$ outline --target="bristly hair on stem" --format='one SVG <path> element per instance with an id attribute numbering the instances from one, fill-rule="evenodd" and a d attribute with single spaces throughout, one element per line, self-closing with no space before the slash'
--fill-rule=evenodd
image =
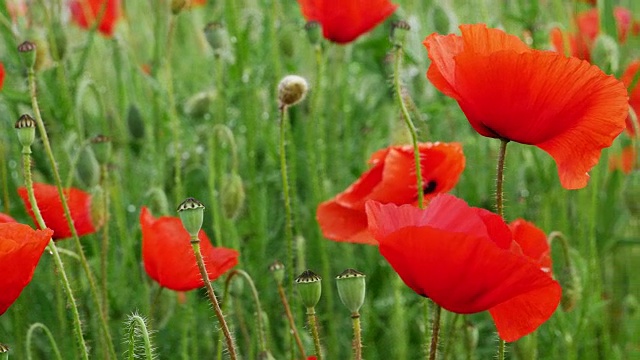
<path id="1" fill-rule="evenodd" d="M 124 342 L 127 346 L 127 349 L 125 353 L 125 358 L 129 360 L 140 359 L 153 360 L 157 358 L 155 351 L 155 348 L 152 343 L 152 335 L 155 331 L 149 330 L 147 323 L 147 319 L 135 312 L 128 316 L 124 324 L 125 328 L 125 335 Z"/>

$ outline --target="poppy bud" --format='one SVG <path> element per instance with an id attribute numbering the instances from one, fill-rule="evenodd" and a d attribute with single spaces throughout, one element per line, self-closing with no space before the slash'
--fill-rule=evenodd
<path id="1" fill-rule="evenodd" d="M 91 142 L 93 146 L 94 154 L 98 162 L 103 165 L 107 164 L 110 158 L 111 154 L 111 140 L 109 137 L 102 135 L 98 135 L 91 139 Z"/>
<path id="2" fill-rule="evenodd" d="M 209 113 L 210 107 L 214 100 L 215 100 L 216 94 L 214 91 L 202 91 L 204 92 L 199 92 L 193 95 L 187 100 L 185 105 L 184 110 L 186 114 L 192 117 L 200 118 Z"/>
<path id="3" fill-rule="evenodd" d="M 87 187 L 91 187 L 96 185 L 99 181 L 100 177 L 100 168 L 99 164 L 91 147 L 85 146 L 80 150 L 78 161 L 75 169 L 77 178 Z"/>
<path id="4" fill-rule="evenodd" d="M 307 81 L 303 77 L 295 75 L 286 75 L 280 82 L 278 86 L 278 98 L 280 105 L 280 107 L 291 106 L 296 104 L 303 100 L 307 92 L 308 88 Z"/>
<path id="5" fill-rule="evenodd" d="M 186 6 L 187 4 L 187 0 L 171 0 L 171 10 L 174 15 L 176 15 L 180 13 Z"/>
<path id="6" fill-rule="evenodd" d="M 36 125 L 35 121 L 31 116 L 27 114 L 23 114 L 18 120 L 15 124 L 17 131 L 19 141 L 22 146 L 22 154 L 31 154 L 30 146 L 31 146 L 35 138 L 35 129 Z"/>
<path id="7" fill-rule="evenodd" d="M 203 216 L 205 207 L 201 202 L 195 199 L 190 197 L 183 201 L 178 207 L 177 211 L 184 227 L 190 235 L 192 239 L 196 240 L 203 223 Z"/>
<path id="8" fill-rule="evenodd" d="M 310 43 L 315 46 L 320 44 L 322 37 L 322 33 L 321 24 L 317 21 L 312 20 L 307 22 L 304 27 L 305 30 Z"/>
<path id="9" fill-rule="evenodd" d="M 36 52 L 36 46 L 33 42 L 25 41 L 18 46 L 18 51 L 21 57 L 24 64 L 28 68 L 32 68 L 35 66 L 37 53 Z"/>
<path id="10" fill-rule="evenodd" d="M 245 194 L 242 179 L 237 173 L 234 172 L 230 174 L 226 174 L 222 180 L 221 189 L 221 196 L 222 208 L 224 215 L 227 219 L 234 220 L 240 213 L 243 207 L 245 199 Z"/>
<path id="11" fill-rule="evenodd" d="M 350 310 L 352 314 L 357 314 L 364 301 L 366 286 L 364 274 L 354 269 L 347 269 L 335 278 L 339 296 L 343 304 Z"/>
<path id="12" fill-rule="evenodd" d="M 204 31 L 205 37 L 207 41 L 213 50 L 215 56 L 218 57 L 222 55 L 229 47 L 229 37 L 226 29 L 224 25 L 220 22 L 211 22 L 205 27 Z"/>
<path id="13" fill-rule="evenodd" d="M 393 45 L 397 47 L 401 47 L 403 45 L 407 31 L 408 32 L 411 28 L 407 21 L 399 20 L 392 23 L 391 33 L 390 35 L 390 39 Z"/>
<path id="14" fill-rule="evenodd" d="M 605 34 L 600 34 L 596 39 L 593 46 L 593 50 L 591 55 L 592 63 L 596 65 L 606 73 L 609 74 L 618 72 L 620 61 L 620 52 L 618 42 L 612 37 Z"/>
<path id="15" fill-rule="evenodd" d="M 438 5 L 432 5 L 430 14 L 431 18 L 431 22 L 437 33 L 444 34 L 450 33 L 450 27 L 451 21 L 449 13 L 442 7 Z"/>
<path id="16" fill-rule="evenodd" d="M 271 264 L 268 269 L 273 275 L 278 285 L 281 285 L 283 281 L 284 277 L 284 272 L 285 268 L 283 264 L 279 261 L 276 260 L 276 261 Z"/>
<path id="17" fill-rule="evenodd" d="M 143 139 L 145 136 L 145 130 L 144 121 L 140 112 L 140 111 L 136 105 L 131 105 L 128 110 L 127 119 L 127 123 L 129 132 L 131 136 L 135 139 Z"/>
<path id="18" fill-rule="evenodd" d="M 568 312 L 573 310 L 581 297 L 582 287 L 580 276 L 571 258 L 570 253 L 571 248 L 565 236 L 561 232 L 553 231 L 549 236 L 549 241 L 553 246 L 551 251 L 560 252 L 557 263 L 559 268 L 558 273 L 558 281 L 562 288 L 562 294 L 560 304 L 563 311 Z"/>
<path id="19" fill-rule="evenodd" d="M 99 184 L 91 189 L 91 219 L 93 224 L 96 229 L 100 228 L 107 222 L 108 214 L 105 210 L 105 202 L 107 201 L 106 194 L 103 188 Z"/>
<path id="20" fill-rule="evenodd" d="M 161 214 L 166 214 L 169 212 L 169 208 L 167 196 L 165 192 L 161 188 L 157 187 L 152 187 L 145 195 L 145 197 L 149 197 L 149 207 L 152 213 Z"/>
<path id="21" fill-rule="evenodd" d="M 295 259 L 299 260 L 296 263 L 295 272 L 303 271 L 302 269 L 306 268 L 306 261 L 305 263 L 306 255 L 305 257 L 306 251 L 306 239 L 301 235 L 297 235 L 294 240 L 294 248 L 297 254 Z"/>
<path id="22" fill-rule="evenodd" d="M 319 301 L 321 294 L 321 277 L 310 270 L 307 270 L 302 273 L 295 279 L 295 283 L 299 294 L 303 304 L 307 308 L 314 308 Z"/>

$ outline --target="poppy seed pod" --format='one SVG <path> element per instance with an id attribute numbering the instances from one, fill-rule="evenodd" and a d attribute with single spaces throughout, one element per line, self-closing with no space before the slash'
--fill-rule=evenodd
<path id="1" fill-rule="evenodd" d="M 291 106 L 296 104 L 302 101 L 306 95 L 308 90 L 308 86 L 307 82 L 303 77 L 295 75 L 286 75 L 280 82 L 278 86 L 278 99 L 281 107 Z"/>
<path id="2" fill-rule="evenodd" d="M 207 24 L 204 30 L 205 37 L 207 41 L 211 47 L 216 57 L 220 57 L 229 47 L 229 38 L 228 33 L 223 23 L 219 22 L 212 22 Z"/>
<path id="3" fill-rule="evenodd" d="M 109 137 L 102 135 L 98 135 L 91 139 L 92 146 L 96 160 L 102 165 L 107 164 L 110 158 L 112 146 L 111 145 L 111 140 Z"/>
<path id="4" fill-rule="evenodd" d="M 192 239 L 197 239 L 198 235 L 203 223 L 203 215 L 205 207 L 201 202 L 195 199 L 190 197 L 183 201 L 178 207 L 177 211 L 184 227 L 190 235 Z"/>
<path id="5" fill-rule="evenodd" d="M 28 68 L 34 68 L 36 61 L 36 46 L 33 42 L 25 41 L 19 45 L 17 49 L 25 66 Z"/>
<path id="6" fill-rule="evenodd" d="M 345 306 L 354 314 L 358 313 L 359 309 L 363 305 L 366 291 L 365 274 L 353 269 L 346 269 L 345 271 L 336 277 L 336 283 L 340 299 Z"/>
<path id="7" fill-rule="evenodd" d="M 407 32 L 411 29 L 410 24 L 403 20 L 399 20 L 392 23 L 390 38 L 393 45 L 397 47 L 401 47 L 404 42 Z"/>
<path id="8" fill-rule="evenodd" d="M 307 270 L 302 273 L 295 279 L 295 283 L 299 294 L 303 304 L 307 308 L 314 308 L 317 304 L 321 296 L 321 277 L 310 270 Z"/>
<path id="9" fill-rule="evenodd" d="M 313 45 L 319 45 L 321 41 L 322 37 L 322 33 L 321 24 L 317 21 L 313 20 L 307 22 L 304 27 L 305 30 L 310 43 Z"/>
<path id="10" fill-rule="evenodd" d="M 285 268 L 283 264 L 279 261 L 276 260 L 275 262 L 270 265 L 268 269 L 272 273 L 277 284 L 280 285 L 282 284 L 284 277 L 284 272 Z"/>
<path id="11" fill-rule="evenodd" d="M 31 146 L 35 138 L 35 129 L 36 125 L 35 121 L 32 117 L 27 114 L 23 114 L 15 124 L 19 141 L 23 148 L 22 149 L 22 154 L 31 154 L 30 146 Z"/>

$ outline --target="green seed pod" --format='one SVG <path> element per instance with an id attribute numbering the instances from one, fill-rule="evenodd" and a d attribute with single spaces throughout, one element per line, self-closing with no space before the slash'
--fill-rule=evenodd
<path id="1" fill-rule="evenodd" d="M 306 270 L 298 276 L 295 280 L 295 284 L 303 304 L 307 308 L 314 308 L 319 301 L 321 294 L 321 277 L 310 270 Z"/>
<path id="2" fill-rule="evenodd" d="M 607 74 L 617 73 L 619 69 L 620 59 L 620 50 L 617 41 L 612 37 L 605 34 L 600 34 L 595 40 L 591 57 L 592 61 L 591 62 L 599 67 Z"/>
<path id="3" fill-rule="evenodd" d="M 75 169 L 77 178 L 87 187 L 92 187 L 98 184 L 100 177 L 100 166 L 93 151 L 91 147 L 85 146 L 80 150 L 78 161 Z"/>
<path id="4" fill-rule="evenodd" d="M 132 138 L 139 140 L 145 138 L 145 128 L 144 121 L 140 112 L 140 111 L 136 105 L 130 105 L 127 116 L 127 123 L 129 132 Z"/>
<path id="5" fill-rule="evenodd" d="M 178 207 L 177 211 L 184 227 L 193 239 L 196 239 L 201 228 L 203 223 L 204 210 L 205 208 L 203 204 L 199 201 L 193 198 L 187 198 Z"/>
<path id="6" fill-rule="evenodd" d="M 230 46 L 229 37 L 228 33 L 224 25 L 220 22 L 212 22 L 207 24 L 204 30 L 205 37 L 207 41 L 211 47 L 216 57 L 219 57 L 228 50 Z"/>
<path id="7" fill-rule="evenodd" d="M 104 165 L 108 163 L 111 155 L 111 148 L 112 150 L 111 141 L 109 137 L 102 135 L 98 135 L 91 139 L 91 143 L 93 146 L 94 153 L 97 160 L 100 164 Z"/>
<path id="8" fill-rule="evenodd" d="M 281 107 L 294 105 L 302 101 L 306 95 L 308 88 L 307 80 L 300 76 L 294 75 L 286 75 L 280 82 L 278 86 L 278 99 Z"/>
<path id="9" fill-rule="evenodd" d="M 99 185 L 97 185 L 91 189 L 91 216 L 92 222 L 97 230 L 105 224 L 108 219 L 108 214 L 105 210 L 105 202 L 107 201 L 106 194 L 105 190 Z"/>
<path id="10" fill-rule="evenodd" d="M 25 41 L 18 46 L 18 51 L 20 54 L 23 64 L 28 68 L 32 68 L 35 66 L 37 57 L 36 44 L 28 41 Z"/>
<path id="11" fill-rule="evenodd" d="M 285 268 L 283 264 L 279 261 L 276 260 L 276 261 L 269 266 L 269 270 L 273 275 L 275 280 L 278 285 L 281 285 L 284 279 L 285 272 Z"/>
<path id="12" fill-rule="evenodd" d="M 224 216 L 228 219 L 235 220 L 241 212 L 245 201 L 245 194 L 242 179 L 237 173 L 232 173 L 230 174 L 225 174 L 222 180 L 221 189 L 221 199 Z"/>
<path id="13" fill-rule="evenodd" d="M 312 45 L 316 46 L 320 44 L 322 40 L 322 30 L 321 25 L 319 22 L 315 21 L 310 21 L 305 24 L 304 28 L 307 34 L 309 41 Z"/>
<path id="14" fill-rule="evenodd" d="M 192 117 L 198 118 L 202 117 L 210 112 L 210 108 L 216 97 L 216 93 L 213 91 L 203 91 L 195 94 L 189 98 L 186 102 L 184 106 L 184 110 L 186 114 Z"/>
<path id="15" fill-rule="evenodd" d="M 392 44 L 397 47 L 402 47 L 403 43 L 404 43 L 407 32 L 411 29 L 410 25 L 404 20 L 399 20 L 392 23 L 390 38 Z"/>
<path id="16" fill-rule="evenodd" d="M 352 314 L 357 314 L 364 302 L 366 289 L 365 276 L 363 273 L 353 269 L 347 269 L 335 278 L 339 296 L 343 304 L 350 310 Z"/>
<path id="17" fill-rule="evenodd" d="M 23 114 L 18 120 L 15 124 L 19 141 L 22 146 L 22 154 L 31 154 L 31 146 L 35 138 L 35 129 L 36 125 L 35 121 L 32 117 L 27 114 Z"/>

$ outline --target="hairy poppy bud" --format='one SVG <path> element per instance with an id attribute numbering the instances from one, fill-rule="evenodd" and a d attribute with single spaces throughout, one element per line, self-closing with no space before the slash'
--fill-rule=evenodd
<path id="1" fill-rule="evenodd" d="M 347 269 L 335 278 L 339 296 L 342 302 L 353 314 L 357 313 L 364 302 L 366 289 L 365 276 L 363 273 L 353 269 Z"/>
<path id="2" fill-rule="evenodd" d="M 209 113 L 210 107 L 216 97 L 216 93 L 213 91 L 203 91 L 195 94 L 190 97 L 185 103 L 184 110 L 186 114 L 192 117 L 200 118 Z"/>
<path id="3" fill-rule="evenodd" d="M 31 146 L 35 138 L 35 129 L 36 125 L 35 121 L 32 117 L 27 114 L 23 114 L 15 124 L 19 141 L 22 146 L 22 154 L 31 154 L 30 146 Z"/>
<path id="4" fill-rule="evenodd" d="M 306 30 L 309 41 L 312 45 L 319 45 L 321 41 L 322 37 L 322 33 L 321 24 L 317 21 L 313 20 L 306 23 L 304 29 Z"/>
<path id="5" fill-rule="evenodd" d="M 276 260 L 276 261 L 269 266 L 269 270 L 273 275 L 278 285 L 281 285 L 283 281 L 284 277 L 284 272 L 285 268 L 283 264 L 279 261 Z"/>
<path id="6" fill-rule="evenodd" d="M 100 167 L 95 155 L 91 147 L 85 146 L 80 150 L 78 161 L 75 169 L 77 178 L 87 187 L 95 186 L 99 182 L 100 178 Z"/>
<path id="7" fill-rule="evenodd" d="M 640 215 L 640 202 L 637 200 L 640 199 L 640 171 L 636 171 L 631 172 L 625 179 L 625 184 L 623 189 L 624 197 L 624 202 L 627 208 L 632 215 L 632 216 L 636 216 Z"/>
<path id="8" fill-rule="evenodd" d="M 184 227 L 193 239 L 197 239 L 198 235 L 203 223 L 203 218 L 205 206 L 199 201 L 195 199 L 190 197 L 183 201 L 179 206 L 177 210 L 180 218 Z"/>
<path id="9" fill-rule="evenodd" d="M 303 100 L 308 90 L 308 86 L 307 82 L 303 77 L 295 75 L 286 75 L 280 82 L 278 86 L 278 98 L 280 105 L 280 107 L 291 106 L 296 104 Z"/>
<path id="10" fill-rule="evenodd" d="M 298 276 L 295 280 L 295 284 L 303 304 L 307 308 L 314 308 L 317 304 L 321 296 L 321 277 L 310 270 L 306 270 Z"/>
<path id="11" fill-rule="evenodd" d="M 24 64 L 28 68 L 32 68 L 35 66 L 37 53 L 36 52 L 36 46 L 33 42 L 25 41 L 18 46 L 18 51 L 21 57 Z"/>
<path id="12" fill-rule="evenodd" d="M 59 61 L 63 59 L 66 53 L 67 45 L 67 38 L 64 29 L 66 28 L 58 21 L 54 21 L 50 28 L 52 32 L 53 36 L 49 38 L 49 46 L 51 50 L 51 55 L 54 60 Z"/>
<path id="13" fill-rule="evenodd" d="M 152 213 L 159 214 L 168 214 L 169 208 L 167 196 L 163 189 L 157 187 L 150 188 L 144 196 L 150 198 L 147 202 Z"/>
<path id="14" fill-rule="evenodd" d="M 224 216 L 228 219 L 235 220 L 240 213 L 243 207 L 245 199 L 245 194 L 242 179 L 237 173 L 233 173 L 229 174 L 226 174 L 222 180 L 221 189 L 221 199 Z"/>

